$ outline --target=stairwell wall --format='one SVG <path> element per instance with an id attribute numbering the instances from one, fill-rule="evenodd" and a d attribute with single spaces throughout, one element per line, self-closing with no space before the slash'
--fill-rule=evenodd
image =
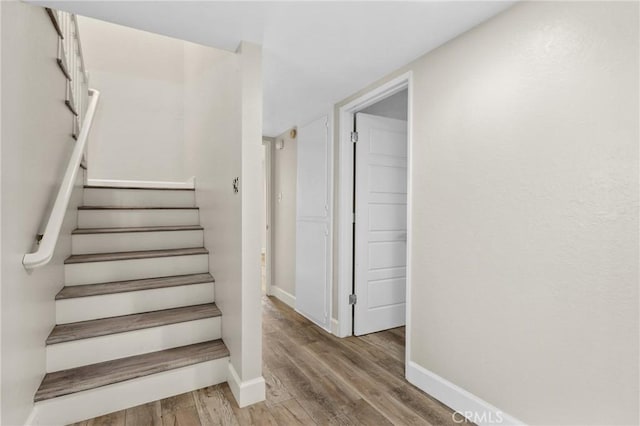
<path id="1" fill-rule="evenodd" d="M 184 55 L 185 43 L 180 40 L 90 18 L 78 16 L 86 65 L 90 75 L 90 86 L 101 91 L 101 99 L 94 122 L 88 154 L 90 179 L 158 181 L 186 181 L 190 176 L 185 175 L 184 164 L 185 148 L 183 138 L 185 114 L 184 107 Z"/>
<path id="2" fill-rule="evenodd" d="M 262 152 L 262 92 L 260 58 L 260 47 L 243 44 L 243 49 L 236 53 L 227 52 L 191 43 L 184 43 L 185 109 L 185 136 L 186 170 L 196 177 L 196 198 L 200 211 L 200 220 L 205 230 L 205 246 L 210 250 L 209 263 L 210 270 L 216 281 L 216 303 L 222 311 L 222 336 L 231 353 L 231 365 L 241 384 L 252 381 L 260 388 L 261 368 L 260 244 L 262 201 L 262 181 L 260 164 Z M 230 384 L 239 403 L 247 402 L 246 392 L 238 392 L 230 376 Z M 234 192 L 233 180 L 239 178 L 239 193 Z M 264 387 L 262 381 L 262 396 L 257 400 L 264 399 Z"/>
<path id="3" fill-rule="evenodd" d="M 20 1 L 4 1 L 0 3 L 1 19 L 1 87 L 2 93 L 1 128 L 1 280 L 2 284 L 1 305 L 1 412 L 0 425 L 24 425 L 33 407 L 33 397 L 45 373 L 45 339 L 55 324 L 54 296 L 64 284 L 63 261 L 70 254 L 71 244 L 70 232 L 75 227 L 76 209 L 81 197 L 83 173 L 79 173 L 77 189 L 72 197 L 53 259 L 47 266 L 28 272 L 22 267 L 22 256 L 34 248 L 35 237 L 44 227 L 65 171 L 74 143 L 71 137 L 72 116 L 64 104 L 65 78 L 56 64 L 58 37 L 44 9 Z"/>
<path id="4" fill-rule="evenodd" d="M 205 230 L 205 245 L 210 251 L 209 268 L 216 281 L 216 301 L 223 314 L 223 339 L 230 350 L 233 363 L 239 364 L 241 323 L 241 235 L 242 231 L 241 210 L 241 196 L 233 192 L 232 180 L 241 174 L 241 126 L 239 90 L 239 57 L 234 53 L 212 49 L 195 44 L 185 43 L 185 140 L 187 157 L 186 161 L 187 167 L 196 177 L 196 200 L 200 210 L 200 221 Z"/>

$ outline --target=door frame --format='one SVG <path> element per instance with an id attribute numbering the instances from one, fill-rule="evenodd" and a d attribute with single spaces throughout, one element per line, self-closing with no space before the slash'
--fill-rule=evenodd
<path id="1" fill-rule="evenodd" d="M 412 72 L 409 71 L 357 97 L 339 108 L 338 113 L 339 170 L 338 207 L 337 275 L 338 283 L 337 299 L 338 309 L 338 324 L 336 332 L 337 337 L 346 337 L 352 335 L 353 325 L 352 310 L 348 300 L 352 291 L 353 281 L 353 227 L 354 165 L 353 144 L 351 140 L 355 113 L 406 88 L 408 92 L 407 136 L 407 175 L 408 179 L 407 192 L 407 246 L 406 311 L 406 360 L 409 360 L 410 348 L 411 269 L 412 223 L 411 217 L 412 205 L 412 125 L 413 118 L 412 107 L 413 91 Z"/>
<path id="2" fill-rule="evenodd" d="M 265 182 L 264 186 L 265 190 L 264 198 L 265 200 L 265 230 L 266 235 L 265 242 L 265 291 L 267 295 L 272 296 L 272 265 L 273 261 L 272 256 L 273 251 L 272 240 L 272 200 L 273 194 L 272 163 L 273 147 L 275 138 L 263 137 L 262 142 L 265 152 L 265 177 L 264 175 Z"/>

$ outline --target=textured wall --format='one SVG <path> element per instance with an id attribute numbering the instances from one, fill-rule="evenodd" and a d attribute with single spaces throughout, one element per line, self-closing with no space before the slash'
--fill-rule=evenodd
<path id="1" fill-rule="evenodd" d="M 638 214 L 639 43 L 638 2 L 523 2 L 394 73 L 414 71 L 412 183 L 413 189 L 411 360 L 529 424 L 639 424 L 638 347 Z"/>

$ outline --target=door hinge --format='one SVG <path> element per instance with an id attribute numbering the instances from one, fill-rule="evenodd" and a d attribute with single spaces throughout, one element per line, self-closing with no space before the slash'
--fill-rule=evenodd
<path id="1" fill-rule="evenodd" d="M 356 223 L 356 214 L 355 211 L 352 215 L 352 223 Z"/>
<path id="2" fill-rule="evenodd" d="M 355 143 L 358 142 L 358 132 L 354 131 L 352 132 L 351 133 L 351 142 Z"/>
<path id="3" fill-rule="evenodd" d="M 356 294 L 350 294 L 349 297 L 349 305 L 355 305 L 357 302 L 357 298 Z"/>

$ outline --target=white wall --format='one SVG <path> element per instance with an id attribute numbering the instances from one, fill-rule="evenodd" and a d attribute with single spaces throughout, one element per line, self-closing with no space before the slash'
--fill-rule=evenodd
<path id="1" fill-rule="evenodd" d="M 82 172 L 79 174 L 78 189 L 72 198 L 53 260 L 47 266 L 27 273 L 22 265 L 22 256 L 33 249 L 36 234 L 43 229 L 63 176 L 74 142 L 70 136 L 72 128 L 72 116 L 64 105 L 65 79 L 56 64 L 57 46 L 57 35 L 44 9 L 21 2 L 0 2 L 1 18 L 2 91 L 1 200 L 1 247 L 2 259 L 1 269 L 2 291 L 1 299 L 2 379 L 1 389 L 2 403 L 0 423 L 4 425 L 23 425 L 32 408 L 34 395 L 45 373 L 45 340 L 55 323 L 54 297 L 63 285 L 63 261 L 70 253 L 70 232 L 75 226 L 75 210 L 81 195 Z"/>
<path id="2" fill-rule="evenodd" d="M 262 208 L 262 176 L 259 169 L 263 151 L 261 131 L 262 95 L 260 57 L 260 48 L 250 45 L 237 54 L 184 42 L 185 108 L 185 151 L 187 172 L 196 176 L 196 194 L 201 223 L 205 229 L 205 245 L 210 251 L 210 270 L 216 281 L 216 302 L 223 313 L 222 328 L 223 339 L 231 351 L 231 363 L 242 381 L 261 379 L 261 329 L 260 284 L 261 224 L 259 212 Z M 240 193 L 233 193 L 232 180 L 240 177 Z"/>
<path id="3" fill-rule="evenodd" d="M 90 163 L 89 179 L 153 180 L 158 181 L 183 181 L 189 178 L 184 171 L 184 122 L 185 118 L 183 97 L 184 85 L 184 60 L 183 41 L 85 17 L 78 18 L 86 66 L 90 75 L 90 86 L 101 90 L 101 99 L 96 115 L 88 155 Z"/>
<path id="4" fill-rule="evenodd" d="M 232 353 L 232 363 L 239 364 L 240 342 L 241 295 L 241 196 L 232 192 L 232 180 L 240 175 L 241 167 L 239 78 L 239 60 L 236 54 L 185 42 L 184 57 L 185 83 L 185 139 L 187 159 L 186 167 L 196 178 L 196 200 L 200 210 L 200 223 L 205 229 L 205 245 L 210 251 L 209 269 L 216 281 L 216 302 L 223 313 L 223 338 Z"/>
<path id="5" fill-rule="evenodd" d="M 523 2 L 393 74 L 414 71 L 412 184 L 413 193 L 411 360 L 529 424 L 639 424 L 638 239 L 639 41 L 638 2 Z"/>
<path id="6" fill-rule="evenodd" d="M 241 404 L 256 402 L 265 398 L 265 388 L 262 376 L 262 331 L 261 282 L 261 240 L 262 222 L 260 218 L 263 207 L 263 185 L 264 177 L 261 173 L 260 164 L 263 155 L 262 136 L 262 107 L 263 103 L 262 68 L 262 46 L 242 41 L 238 50 L 240 57 L 241 114 L 242 120 L 241 132 L 242 136 L 242 171 L 240 183 L 240 193 L 242 200 L 242 364 L 234 367 L 243 383 L 253 381 L 255 385 L 251 397 L 241 396 Z"/>
<path id="7" fill-rule="evenodd" d="M 295 297 L 295 273 L 296 207 L 297 152 L 297 141 L 289 137 L 289 130 L 275 138 L 276 141 L 284 140 L 284 149 L 273 149 L 273 161 L 272 165 L 273 181 L 273 216 L 272 220 L 273 230 L 273 256 L 272 285 L 276 286 L 275 295 L 279 295 L 278 288 Z"/>

